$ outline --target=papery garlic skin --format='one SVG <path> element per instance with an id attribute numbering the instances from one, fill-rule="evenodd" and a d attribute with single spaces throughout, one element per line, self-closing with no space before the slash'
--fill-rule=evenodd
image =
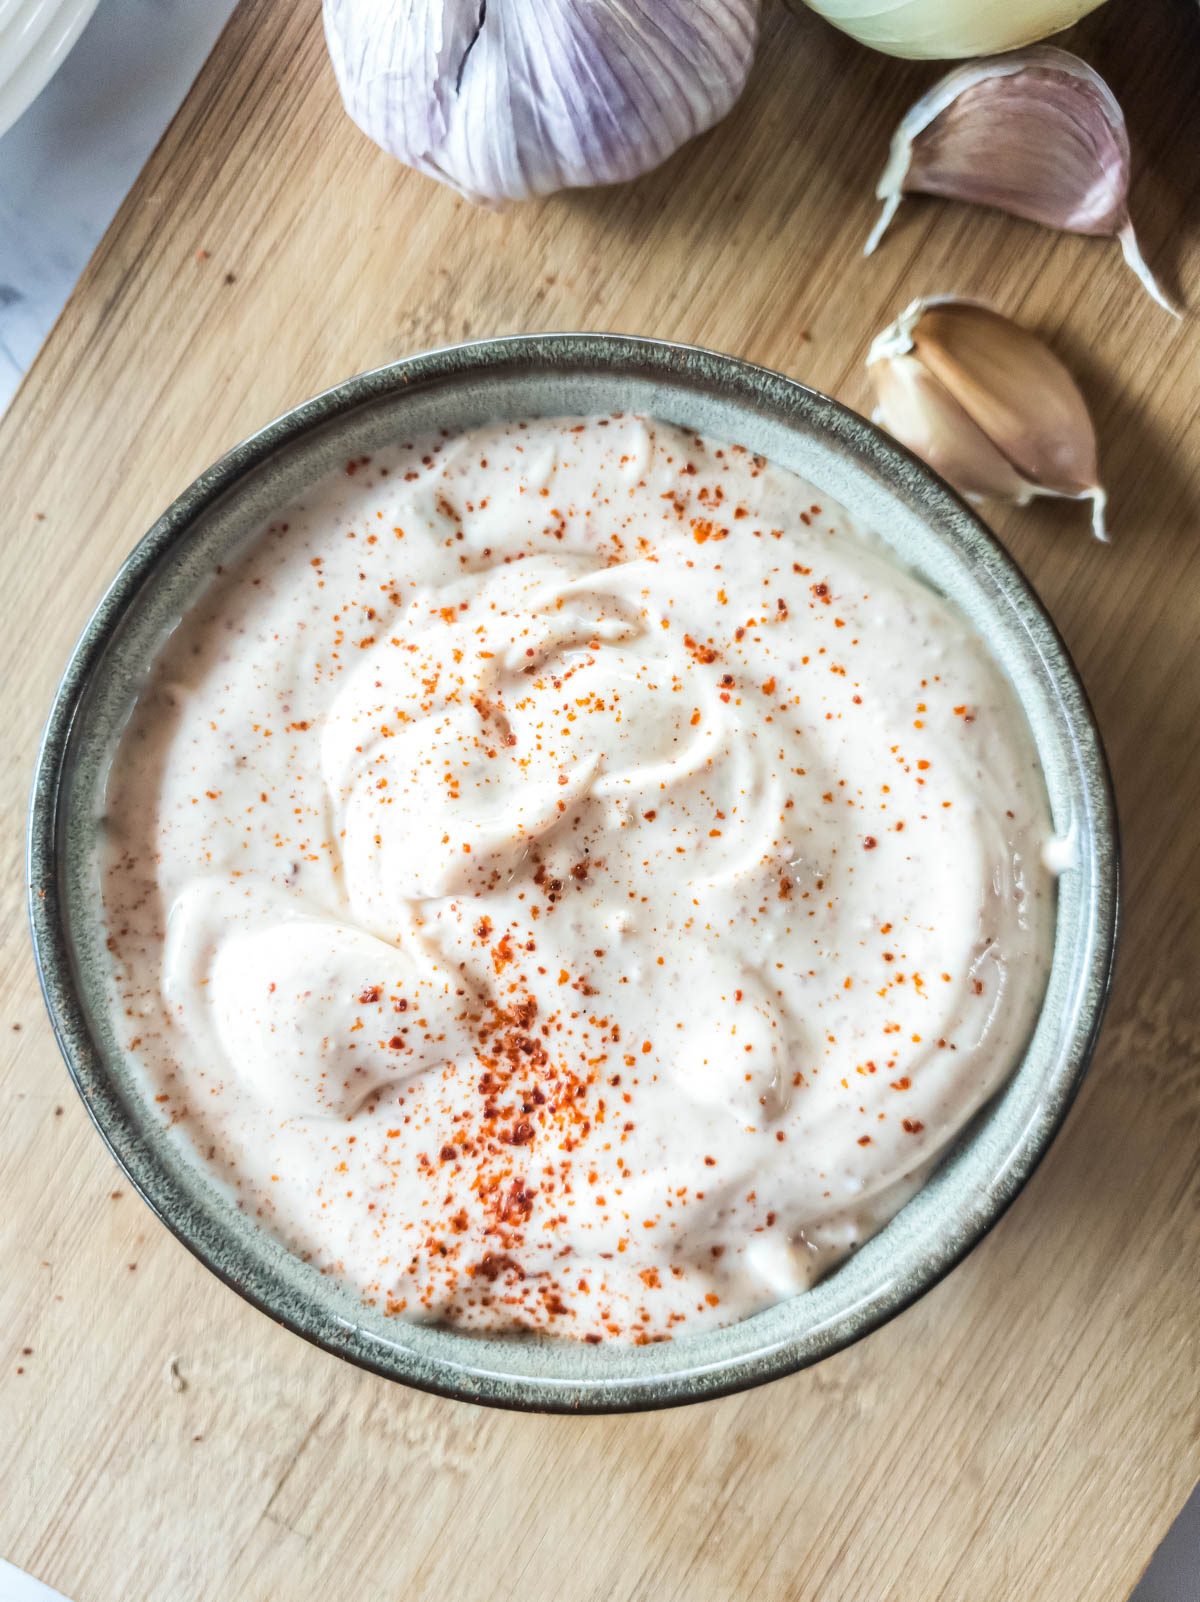
<path id="1" fill-rule="evenodd" d="M 898 126 L 876 193 L 884 206 L 863 253 L 872 254 L 906 194 L 923 193 L 989 206 L 1050 227 L 1088 235 L 1120 238 L 1124 256 L 1152 296 L 1167 309 L 1179 315 L 1157 284 L 1139 250 L 1126 204 L 1130 179 L 1130 148 L 1123 112 L 1104 80 L 1082 59 L 1056 47 L 1040 46 L 972 62 L 949 73 L 912 107 Z"/>
<path id="2" fill-rule="evenodd" d="M 872 344 L 866 363 L 879 403 L 877 421 L 971 499 L 1005 499 L 1021 504 L 1038 495 L 1093 501 L 1093 532 L 1103 542 L 1106 495 L 1099 482 L 1095 431 L 1082 394 L 1069 371 L 1039 338 L 983 304 L 952 296 L 930 296 L 915 301 Z"/>
<path id="3" fill-rule="evenodd" d="M 347 111 L 364 133 L 400 160 L 487 205 L 516 201 L 566 188 L 625 181 L 658 166 L 688 140 L 710 128 L 728 112 L 745 86 L 757 40 L 759 0 L 384 0 L 324 0 L 324 22 L 332 63 Z"/>
<path id="4" fill-rule="evenodd" d="M 805 0 L 810 7 L 860 42 L 897 57 L 934 59 L 959 58 L 1015 49 L 1035 42 L 1065 28 L 1100 6 L 1104 0 Z"/>
<path id="5" fill-rule="evenodd" d="M 1033 494 L 1029 486 L 943 385 L 929 373 L 915 354 L 901 352 L 873 362 L 871 375 L 879 404 L 876 417 L 898 439 L 962 492 L 972 498 L 1009 500 L 1021 504 Z"/>

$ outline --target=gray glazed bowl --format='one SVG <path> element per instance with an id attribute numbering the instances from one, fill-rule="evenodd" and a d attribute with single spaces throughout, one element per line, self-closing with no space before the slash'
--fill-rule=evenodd
<path id="1" fill-rule="evenodd" d="M 376 1372 L 446 1396 L 524 1409 L 597 1412 L 658 1407 L 715 1397 L 796 1371 L 877 1328 L 943 1277 L 1003 1214 L 1049 1146 L 1081 1082 L 1099 1027 L 1109 984 L 1117 914 L 1118 854 L 1112 795 L 1099 734 L 1062 640 L 1021 574 L 974 514 L 928 469 L 855 413 L 781 375 L 704 350 L 626 337 L 579 334 L 498 339 L 425 354 L 349 380 L 272 423 L 209 469 L 166 511 L 128 558 L 82 634 L 58 689 L 38 757 L 29 832 L 30 919 L 45 998 L 69 1071 L 97 1127 L 132 1183 L 167 1226 L 221 1279 L 279 1322 L 329 1350 Z M 1057 832 L 1075 843 L 1074 865 L 1060 877 L 1053 969 L 1036 1031 L 1010 1082 L 966 1131 L 929 1183 L 882 1232 L 816 1288 L 723 1330 L 630 1350 L 521 1338 L 484 1339 L 386 1318 L 300 1261 L 224 1199 L 200 1168 L 169 1142 L 104 1013 L 105 960 L 94 855 L 108 755 L 156 644 L 224 554 L 329 466 L 403 436 L 506 418 L 638 410 L 743 445 L 805 475 L 886 536 L 903 558 L 966 613 L 1004 664 L 1027 713 L 1043 763 Z"/>

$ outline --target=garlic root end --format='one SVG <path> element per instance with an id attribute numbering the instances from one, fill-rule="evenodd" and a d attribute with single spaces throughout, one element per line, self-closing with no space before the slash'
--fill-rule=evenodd
<path id="1" fill-rule="evenodd" d="M 1181 319 L 1182 311 L 1164 293 L 1141 253 L 1131 219 L 1127 218 L 1117 235 L 1125 260 L 1154 300 L 1175 317 Z"/>
<path id="2" fill-rule="evenodd" d="M 1106 517 L 1107 495 L 1103 488 L 1098 485 L 1087 493 L 1092 501 L 1092 528 L 1095 538 L 1102 543 L 1111 543 L 1106 526 Z"/>
<path id="3" fill-rule="evenodd" d="M 864 246 L 863 255 L 868 256 L 873 254 L 896 214 L 903 196 L 902 192 L 898 190 L 890 194 L 880 197 L 885 201 L 879 217 L 872 229 Z"/>

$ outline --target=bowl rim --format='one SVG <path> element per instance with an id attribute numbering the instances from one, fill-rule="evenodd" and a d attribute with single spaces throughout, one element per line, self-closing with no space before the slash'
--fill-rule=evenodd
<path id="1" fill-rule="evenodd" d="M 997 1223 L 1032 1175 L 1056 1136 L 1085 1075 L 1100 1029 L 1112 980 L 1120 898 L 1120 849 L 1111 775 L 1092 708 L 1062 637 L 1021 570 L 974 511 L 926 465 L 861 415 L 802 383 L 764 367 L 698 346 L 610 333 L 569 332 L 502 336 L 433 349 L 348 378 L 283 414 L 229 450 L 179 494 L 127 556 L 79 636 L 57 688 L 39 747 L 30 802 L 27 839 L 28 909 L 39 984 L 67 1069 L 93 1123 L 131 1185 L 166 1227 L 222 1282 L 290 1331 L 364 1369 L 441 1396 L 528 1412 L 595 1413 L 644 1411 L 712 1399 L 768 1382 L 817 1362 L 879 1328 L 939 1283 Z M 921 1273 L 890 1282 L 863 1311 L 851 1307 L 808 1338 L 801 1336 L 666 1376 L 555 1380 L 539 1375 L 505 1375 L 451 1360 L 416 1359 L 402 1344 L 385 1344 L 311 1300 L 299 1313 L 268 1271 L 249 1283 L 228 1265 L 177 1217 L 179 1196 L 166 1169 L 112 1087 L 76 982 L 60 880 L 66 855 L 60 840 L 60 805 L 77 718 L 107 646 L 165 558 L 247 476 L 325 425 L 397 395 L 510 372 L 643 377 L 678 387 L 698 369 L 716 370 L 722 390 L 787 424 L 782 397 L 799 408 L 810 428 L 836 442 L 911 502 L 913 483 L 920 487 L 922 518 L 934 508 L 945 523 L 967 536 L 992 577 L 1021 601 L 1022 620 L 1047 674 L 1070 693 L 1067 726 L 1074 750 L 1086 746 L 1091 832 L 1106 873 L 1088 884 L 1089 932 L 1078 1023 L 1038 1111 L 987 1197 L 955 1239 L 940 1241 L 937 1253 Z"/>

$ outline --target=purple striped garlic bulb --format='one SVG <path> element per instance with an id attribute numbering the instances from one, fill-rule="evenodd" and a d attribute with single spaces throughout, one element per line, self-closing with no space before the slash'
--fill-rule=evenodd
<path id="1" fill-rule="evenodd" d="M 497 205 L 559 190 L 628 180 L 648 171 L 724 117 L 744 88 L 756 46 L 759 0 L 324 0 L 324 26 L 335 73 L 347 112 L 367 135 L 399 160 L 450 185 L 474 201 Z"/>

